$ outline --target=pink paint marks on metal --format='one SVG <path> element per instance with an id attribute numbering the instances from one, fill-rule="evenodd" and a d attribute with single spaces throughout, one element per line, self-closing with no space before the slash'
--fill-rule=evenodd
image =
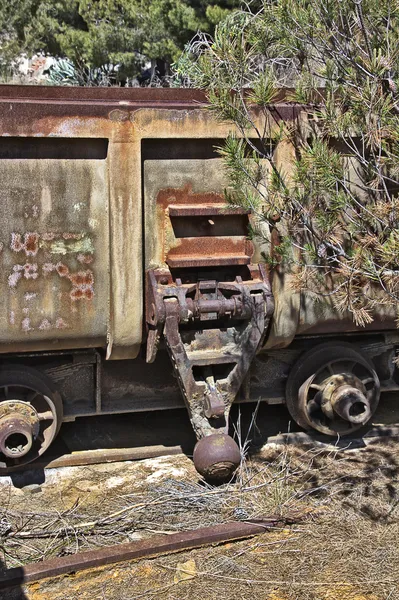
<path id="1" fill-rule="evenodd" d="M 56 270 L 56 265 L 55 265 L 52 263 L 44 263 L 42 267 L 42 272 L 45 277 L 51 273 L 55 270 Z"/>
<path id="2" fill-rule="evenodd" d="M 72 284 L 72 289 L 70 293 L 71 299 L 75 301 L 81 299 L 93 300 L 94 294 L 94 274 L 90 269 L 85 271 L 79 271 L 78 273 L 69 275 L 68 278 Z"/>
<path id="3" fill-rule="evenodd" d="M 33 292 L 27 292 L 24 294 L 24 298 L 26 302 L 28 302 L 36 298 L 37 297 L 37 293 Z"/>
<path id="4" fill-rule="evenodd" d="M 32 331 L 33 329 L 31 326 L 31 322 L 30 318 L 26 317 L 22 320 L 22 330 L 28 332 L 28 331 Z"/>
<path id="5" fill-rule="evenodd" d="M 24 234 L 24 240 L 22 243 L 22 235 L 19 233 L 14 233 L 14 231 L 11 235 L 11 242 L 10 246 L 11 250 L 17 253 L 22 251 L 25 251 L 26 256 L 36 256 L 39 249 L 39 237 L 38 233 L 34 232 L 28 232 Z"/>
<path id="6" fill-rule="evenodd" d="M 23 277 L 26 279 L 37 279 L 38 275 L 38 265 L 35 263 L 27 263 L 23 265 L 19 264 L 13 266 L 13 272 L 9 275 L 8 280 L 9 285 L 11 288 L 15 288 L 20 279 Z"/>
<path id="7" fill-rule="evenodd" d="M 89 254 L 83 254 L 81 253 L 76 256 L 77 260 L 82 264 L 91 264 L 93 261 L 93 256 Z"/>
<path id="8" fill-rule="evenodd" d="M 69 274 L 69 270 L 68 266 L 60 262 L 55 266 L 55 269 L 60 277 L 67 277 Z"/>
<path id="9" fill-rule="evenodd" d="M 48 319 L 46 318 L 42 320 L 38 327 L 39 330 L 47 330 L 56 328 L 57 329 L 65 329 L 69 327 L 68 323 L 62 318 L 58 316 L 55 320 L 54 324 Z"/>
<path id="10" fill-rule="evenodd" d="M 11 233 L 11 242 L 10 247 L 12 251 L 16 252 L 20 252 L 23 248 L 23 244 L 21 240 L 21 234 L 19 233 L 13 233 L 15 232 Z"/>
<path id="11" fill-rule="evenodd" d="M 24 275 L 25 279 L 37 279 L 38 275 L 38 265 L 35 263 L 26 263 L 23 268 L 24 268 Z"/>
<path id="12" fill-rule="evenodd" d="M 9 275 L 8 279 L 9 287 L 14 288 L 17 284 L 20 279 L 21 279 L 22 275 L 21 270 L 22 272 L 22 266 L 20 265 L 14 265 L 13 270 L 13 272 Z"/>
<path id="13" fill-rule="evenodd" d="M 56 319 L 55 326 L 57 329 L 64 329 L 69 327 L 68 323 L 64 321 L 65 320 L 60 317 L 59 317 Z"/>
<path id="14" fill-rule="evenodd" d="M 74 301 L 81 299 L 92 300 L 94 296 L 94 275 L 91 270 L 81 271 L 74 273 L 70 273 L 68 266 L 61 262 L 56 263 L 58 264 L 50 263 L 45 263 L 42 268 L 42 271 L 45 276 L 55 271 L 61 278 L 66 278 L 71 282 L 72 286 L 70 293 L 70 298 Z"/>

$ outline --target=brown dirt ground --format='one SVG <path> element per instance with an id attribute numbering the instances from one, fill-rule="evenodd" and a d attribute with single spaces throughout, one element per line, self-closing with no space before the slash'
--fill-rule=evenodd
<path id="1" fill-rule="evenodd" d="M 254 596 L 270 600 L 394 600 L 398 598 L 399 566 L 399 443 L 385 440 L 358 450 L 270 445 L 244 463 L 235 482 L 213 489 L 199 482 L 191 461 L 183 456 L 166 457 L 134 463 L 127 462 L 47 471 L 45 483 L 16 489 L 6 478 L 0 484 L 0 546 L 6 566 L 14 566 L 48 557 L 151 536 L 157 533 L 178 531 L 241 518 L 253 518 L 277 513 L 299 515 L 297 524 L 272 530 L 252 539 L 158 557 L 150 560 L 134 561 L 38 582 L 17 590 L 0 593 L 1 599 L 58 600 L 132 600 L 140 598 L 216 599 L 220 600 L 238 598 L 252 600 Z"/>

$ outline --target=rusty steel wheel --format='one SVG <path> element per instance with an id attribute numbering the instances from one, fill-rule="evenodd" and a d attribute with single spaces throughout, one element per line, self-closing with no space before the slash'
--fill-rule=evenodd
<path id="1" fill-rule="evenodd" d="M 380 385 L 378 376 L 371 362 L 348 343 L 332 344 L 326 343 L 315 347 L 301 357 L 292 369 L 289 375 L 286 388 L 286 401 L 288 410 L 295 421 L 304 429 L 313 429 L 330 436 L 347 435 L 360 428 L 368 422 L 376 410 L 380 394 Z"/>
<path id="2" fill-rule="evenodd" d="M 0 368 L 0 472 L 24 465 L 34 460 L 43 454 L 57 435 L 62 422 L 63 411 L 61 397 L 55 389 L 51 380 L 39 371 L 28 367 L 17 365 L 11 365 Z"/>

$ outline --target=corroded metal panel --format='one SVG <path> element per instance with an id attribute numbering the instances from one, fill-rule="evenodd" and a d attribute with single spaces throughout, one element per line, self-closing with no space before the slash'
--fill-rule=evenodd
<path id="1" fill-rule="evenodd" d="M 0 159 L 0 218 L 1 270 L 0 281 L 2 301 L 2 310 L 0 314 L 0 347 L 2 351 L 24 348 L 28 344 L 31 349 L 54 347 L 78 347 L 104 344 L 107 328 L 109 286 L 108 215 L 108 179 L 106 159 L 8 158 Z M 29 139 L 24 142 L 29 147 Z"/>
<path id="2" fill-rule="evenodd" d="M 231 263 L 234 257 L 239 261 L 234 264 L 248 264 L 253 251 L 252 244 L 246 239 L 247 233 L 243 230 L 241 214 L 234 215 L 237 221 L 236 230 L 230 219 L 223 215 L 219 226 L 218 219 L 225 206 L 223 191 L 226 184 L 221 158 L 204 160 L 149 160 L 144 162 L 144 179 L 146 268 L 168 264 L 172 267 L 189 266 L 194 259 L 202 259 L 202 266 L 212 266 L 212 256 L 220 265 L 223 255 Z M 206 212 L 210 214 L 200 214 Z"/>
<path id="3" fill-rule="evenodd" d="M 100 346 L 106 348 L 108 358 L 134 358 L 142 344 L 143 286 L 143 269 L 166 265 L 175 270 L 193 266 L 242 265 L 263 260 L 258 240 L 249 243 L 245 235 L 246 215 L 219 215 L 217 205 L 222 205 L 226 182 L 219 159 L 167 158 L 173 139 L 187 145 L 225 138 L 232 126 L 215 123 L 211 113 L 200 108 L 206 97 L 196 90 L 107 89 L 0 86 L 0 175 L 1 181 L 0 232 L 2 271 L 3 310 L 0 316 L 0 351 L 18 351 L 27 344 L 34 349 Z M 287 346 L 295 335 L 357 329 L 346 315 L 340 315 L 326 302 L 316 307 L 311 298 L 292 290 L 289 272 L 275 270 L 272 282 L 276 306 L 267 344 L 269 348 Z M 306 128 L 306 111 L 303 106 L 284 103 L 283 95 L 268 114 L 268 129 L 278 131 L 281 122 L 299 120 Z M 290 145 L 278 144 L 275 160 L 289 174 L 293 154 Z M 143 162 L 143 146 L 155 140 L 162 143 L 161 154 Z M 395 328 L 383 309 L 372 327 Z M 46 140 L 58 140 L 57 152 L 53 153 Z M 100 142 L 108 143 L 106 156 L 101 157 Z M 145 236 L 145 258 L 142 250 L 143 232 Z"/>

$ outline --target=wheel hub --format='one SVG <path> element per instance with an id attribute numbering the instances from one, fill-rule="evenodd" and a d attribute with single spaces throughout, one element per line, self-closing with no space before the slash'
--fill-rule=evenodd
<path id="1" fill-rule="evenodd" d="M 335 344 L 326 343 L 315 346 L 300 356 L 290 372 L 287 382 L 286 395 L 287 406 L 291 415 L 303 429 L 313 429 L 330 436 L 338 436 L 349 435 L 369 423 L 378 405 L 380 394 L 380 380 L 372 362 L 351 345 L 346 343 Z"/>
<path id="2" fill-rule="evenodd" d="M 320 406 L 325 415 L 330 419 L 334 418 L 334 413 L 346 421 L 357 425 L 366 423 L 369 419 L 371 415 L 370 403 L 366 395 L 366 389 L 362 381 L 352 374 L 344 373 L 331 376 L 325 383 L 324 388 L 320 393 L 321 397 Z"/>
<path id="3" fill-rule="evenodd" d="M 40 426 L 38 414 L 34 407 L 28 403 L 17 399 L 11 400 L 0 402 L 0 452 L 9 458 L 19 458 L 24 456 L 30 451 L 35 437 L 38 435 Z"/>

